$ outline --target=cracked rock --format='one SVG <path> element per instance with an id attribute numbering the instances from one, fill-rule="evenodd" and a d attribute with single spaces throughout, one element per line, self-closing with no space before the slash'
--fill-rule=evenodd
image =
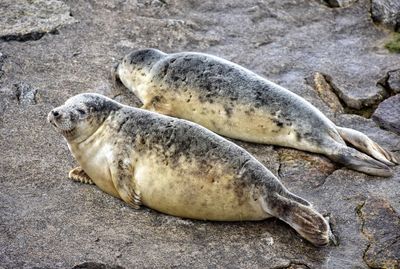
<path id="1" fill-rule="evenodd" d="M 293 149 L 279 148 L 278 151 L 281 165 L 278 174 L 283 181 L 293 189 L 299 185 L 307 185 L 308 188 L 315 188 L 320 186 L 324 183 L 325 179 L 337 169 L 338 169 L 338 165 L 330 161 L 329 159 L 322 155 L 310 153 Z M 306 179 L 303 181 L 298 179 Z"/>
<path id="2" fill-rule="evenodd" d="M 381 103 L 379 105 L 372 116 L 372 118 L 377 124 L 383 128 L 400 134 L 400 93 L 394 96 L 387 99 Z"/>
<path id="3" fill-rule="evenodd" d="M 358 0 L 323 0 L 323 3 L 330 7 L 334 8 L 339 7 L 347 7 L 351 5 L 357 1 Z"/>
<path id="4" fill-rule="evenodd" d="M 364 254 L 364 260 L 370 268 L 399 268 L 400 264 L 400 215 L 394 209 L 387 200 L 382 198 L 370 197 L 358 211 L 358 214 L 362 221 L 362 232 L 365 237 L 367 237 L 369 244 Z"/>
<path id="5" fill-rule="evenodd" d="M 50 32 L 55 33 L 58 27 L 75 22 L 74 18 L 70 16 L 70 8 L 61 1 L 53 0 L 36 0 L 32 1 L 14 0 L 2 0 L 0 4 L 0 26 L 0 39 L 7 41 L 14 40 L 22 41 L 31 40 L 38 40 L 45 34 Z"/>
<path id="6" fill-rule="evenodd" d="M 335 93 L 335 91 L 333 87 L 330 82 L 332 80 L 326 77 L 328 76 L 318 72 L 315 72 L 314 74 L 307 78 L 306 79 L 307 83 L 313 87 L 316 91 L 321 99 L 327 104 L 330 109 L 336 113 L 343 113 L 344 109 L 340 102 L 339 98 L 338 97 Z"/>
<path id="7" fill-rule="evenodd" d="M 394 0 L 372 0 L 371 10 L 372 18 L 374 22 L 381 23 L 385 25 L 391 29 L 398 32 L 400 29 L 400 1 Z"/>
<path id="8" fill-rule="evenodd" d="M 37 89 L 26 83 L 22 82 L 14 85 L 15 89 L 15 94 L 19 104 L 23 106 L 31 105 L 35 105 L 36 103 L 36 99 Z"/>
<path id="9" fill-rule="evenodd" d="M 124 267 L 116 265 L 110 265 L 101 263 L 93 262 L 84 262 L 86 263 L 79 264 L 73 267 L 72 269 L 124 269 Z"/>

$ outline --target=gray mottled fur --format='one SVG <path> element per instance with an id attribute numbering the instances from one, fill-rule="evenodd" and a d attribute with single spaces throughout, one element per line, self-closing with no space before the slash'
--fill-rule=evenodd
<path id="1" fill-rule="evenodd" d="M 139 72 L 138 76 L 151 75 L 150 85 L 158 85 L 162 90 L 175 92 L 175 96 L 183 96 L 190 87 L 198 96 L 200 104 L 194 106 L 205 107 L 209 104 L 216 103 L 223 105 L 228 119 L 232 116 L 232 112 L 237 105 L 243 105 L 248 108 L 248 120 L 252 120 L 252 113 L 256 110 L 263 111 L 266 117 L 274 123 L 274 128 L 270 131 L 276 133 L 277 139 L 269 142 L 278 145 L 324 154 L 333 160 L 343 164 L 353 169 L 374 175 L 387 176 L 391 175 L 393 171 L 386 165 L 393 165 L 399 162 L 396 157 L 362 134 L 353 130 L 337 127 L 315 107 L 301 97 L 282 87 L 259 76 L 249 70 L 238 65 L 220 58 L 206 54 L 190 52 L 167 54 L 155 49 L 145 49 L 132 52 L 123 59 L 125 66 L 129 66 Z M 282 139 L 282 134 L 277 132 L 286 128 L 294 132 L 295 138 Z M 163 100 L 164 103 L 173 102 L 177 106 L 186 101 L 181 98 L 173 98 L 173 100 Z M 352 144 L 368 155 L 348 147 L 344 140 Z M 157 102 L 164 97 L 156 95 L 153 99 Z M 235 129 L 236 133 L 246 131 L 239 128 Z M 191 115 L 189 119 L 196 121 L 195 116 Z M 218 133 L 219 129 L 215 127 L 214 131 Z M 217 116 L 210 114 L 211 118 Z M 185 118 L 185 114 L 179 116 Z M 360 149 L 359 144 L 363 144 Z M 368 156 L 372 155 L 375 159 Z"/>
<path id="2" fill-rule="evenodd" d="M 191 168 L 190 173 L 199 173 L 193 180 L 206 180 L 207 166 L 215 166 L 228 174 L 233 176 L 231 183 L 239 200 L 249 193 L 254 201 L 259 201 L 267 215 L 278 217 L 293 227 L 304 237 L 317 246 L 328 244 L 330 232 L 328 223 L 319 213 L 314 210 L 308 202 L 288 191 L 272 173 L 246 151 L 235 144 L 194 123 L 184 120 L 173 118 L 144 110 L 125 106 L 103 96 L 95 94 L 81 94 L 68 100 L 65 105 L 55 109 L 49 114 L 49 121 L 58 129 L 62 121 L 69 122 L 67 140 L 70 145 L 75 144 L 75 151 L 80 147 L 76 144 L 96 145 L 103 144 L 112 146 L 106 154 L 112 153 L 112 161 L 107 168 L 116 176 L 112 181 L 121 198 L 137 209 L 141 205 L 140 194 L 136 193 L 131 166 L 135 159 L 146 158 L 148 153 L 155 154 L 158 161 L 165 161 L 171 170 L 178 171 L 187 164 L 195 161 L 196 166 L 186 166 Z M 78 135 L 90 126 L 91 133 L 85 133 L 85 138 Z M 79 110 L 85 110 L 85 116 L 79 116 Z M 95 177 L 92 181 L 98 184 Z M 97 140 L 90 139 L 93 135 Z M 91 150 L 85 146 L 84 150 Z M 91 156 L 96 158 L 101 156 Z M 181 205 L 187 207 L 191 205 Z"/>
<path id="3" fill-rule="evenodd" d="M 319 144 L 323 144 L 328 133 L 332 132 L 334 125 L 327 119 L 316 114 L 317 109 L 311 105 L 302 98 L 280 86 L 263 78 L 240 66 L 217 57 L 205 54 L 189 52 L 166 54 L 156 49 L 144 49 L 132 53 L 125 59 L 133 65 L 139 66 L 150 71 L 154 78 L 166 85 L 166 90 L 176 91 L 181 94 L 185 89 L 183 82 L 187 82 L 200 93 L 200 101 L 207 103 L 231 101 L 224 106 L 227 111 L 236 103 L 248 104 L 255 108 L 266 108 L 271 115 L 277 115 L 276 124 L 282 127 L 296 123 L 303 127 L 296 130 L 298 139 L 305 138 Z M 337 140 L 344 143 L 337 133 Z"/>

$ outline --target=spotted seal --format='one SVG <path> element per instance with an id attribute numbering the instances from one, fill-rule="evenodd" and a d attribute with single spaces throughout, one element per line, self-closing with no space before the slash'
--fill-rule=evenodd
<path id="1" fill-rule="evenodd" d="M 284 146 L 321 154 L 352 169 L 373 175 L 384 176 L 389 176 L 393 173 L 389 167 L 399 163 L 394 155 L 380 146 L 365 135 L 353 129 L 338 127 L 311 104 L 301 97 L 282 87 L 238 65 L 223 59 L 208 54 L 187 52 L 167 54 L 155 49 L 144 49 L 130 52 L 115 68 L 115 76 L 143 102 L 143 108 L 168 115 L 193 121 L 223 136 L 246 141 Z M 359 150 L 346 146 L 346 142 L 352 145 Z"/>
<path id="2" fill-rule="evenodd" d="M 61 106 L 52 110 L 48 116 L 48 120 L 65 138 L 71 152 L 80 165 L 69 173 L 71 178 L 82 182 L 93 183 L 105 192 L 121 199 L 135 208 L 143 205 L 167 214 L 187 218 L 220 221 L 260 220 L 275 216 L 287 223 L 306 239 L 318 247 L 327 244 L 331 235 L 328 222 L 312 207 L 310 203 L 288 191 L 272 173 L 246 151 L 235 144 L 221 137 L 198 124 L 148 111 L 123 105 L 101 95 L 95 94 L 80 94 L 69 99 Z"/>

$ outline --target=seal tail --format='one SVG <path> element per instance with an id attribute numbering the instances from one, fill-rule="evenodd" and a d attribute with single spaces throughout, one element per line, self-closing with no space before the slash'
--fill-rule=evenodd
<path id="1" fill-rule="evenodd" d="M 323 246 L 328 244 L 333 238 L 328 221 L 323 216 L 310 206 L 306 206 L 291 199 L 282 196 L 276 193 L 267 197 L 262 205 L 263 209 L 269 214 L 278 218 L 290 225 L 293 228 L 304 238 L 316 246 Z"/>
<path id="2" fill-rule="evenodd" d="M 393 175 L 392 170 L 385 164 L 372 158 L 365 154 L 347 146 L 336 142 L 336 147 L 333 153 L 327 154 L 331 159 L 351 169 L 365 173 L 370 175 L 387 177 Z"/>
<path id="3" fill-rule="evenodd" d="M 400 163 L 398 159 L 396 158 L 394 154 L 386 150 L 379 145 L 364 134 L 358 131 L 352 129 L 341 127 L 336 127 L 336 128 L 340 135 L 345 141 L 361 151 L 373 157 L 379 161 L 387 165 L 391 166 Z"/>

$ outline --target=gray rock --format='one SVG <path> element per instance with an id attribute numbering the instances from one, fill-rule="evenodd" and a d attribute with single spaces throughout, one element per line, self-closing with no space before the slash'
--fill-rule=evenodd
<path id="1" fill-rule="evenodd" d="M 399 70 L 395 70 L 391 71 L 388 72 L 387 85 L 387 86 L 389 89 L 391 91 L 395 93 L 400 93 L 400 68 Z"/>
<path id="2" fill-rule="evenodd" d="M 371 10 L 372 18 L 375 22 L 384 24 L 391 29 L 395 31 L 400 31 L 400 2 L 396 0 L 371 0 Z"/>
<path id="3" fill-rule="evenodd" d="M 344 109 L 332 85 L 331 78 L 329 78 L 325 75 L 318 72 L 314 72 L 311 76 L 306 78 L 307 83 L 315 89 L 319 96 L 327 105 L 334 113 L 339 113 L 339 114 L 344 112 Z"/>
<path id="4" fill-rule="evenodd" d="M 4 74 L 4 71 L 2 70 L 4 62 L 6 59 L 8 57 L 0 52 L 0 80 Z"/>
<path id="5" fill-rule="evenodd" d="M 400 215 L 390 204 L 386 199 L 374 197 L 370 197 L 361 205 L 357 208 L 357 212 L 362 224 L 362 234 L 368 239 L 369 244 L 365 251 L 364 259 L 370 268 L 400 268 Z"/>
<path id="6" fill-rule="evenodd" d="M 372 118 L 377 124 L 383 128 L 400 134 L 400 93 L 394 96 L 387 99 L 381 103 L 379 105 L 372 116 Z"/>
<path id="7" fill-rule="evenodd" d="M 74 18 L 70 16 L 70 8 L 61 1 L 53 0 L 37 0 L 33 1 L 13 0 L 3 0 L 0 4 L 0 25 L 3 25 L 0 29 L 0 39 L 7 40 L 17 40 L 21 41 L 30 40 L 36 40 L 40 38 L 45 34 L 51 32 L 56 32 L 57 28 L 75 22 Z"/>
<path id="8" fill-rule="evenodd" d="M 321 1 L 330 7 L 336 8 L 337 7 L 347 7 L 351 5 L 357 1 L 358 0 L 323 0 Z"/>
<path id="9" fill-rule="evenodd" d="M 37 89 L 34 88 L 30 85 L 24 82 L 14 84 L 15 93 L 16 99 L 17 99 L 19 104 L 23 106 L 32 105 L 36 104 L 36 99 Z"/>
<path id="10" fill-rule="evenodd" d="M 124 267 L 116 265 L 110 265 L 101 263 L 93 262 L 84 262 L 86 263 L 79 264 L 74 266 L 72 269 L 124 269 Z"/>

